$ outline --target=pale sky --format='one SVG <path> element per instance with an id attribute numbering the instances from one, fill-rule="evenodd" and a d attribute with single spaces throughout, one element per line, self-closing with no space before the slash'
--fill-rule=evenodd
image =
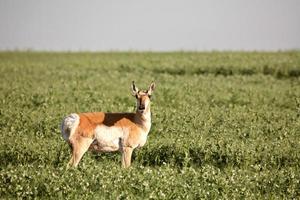
<path id="1" fill-rule="evenodd" d="M 195 50 L 199 51 L 212 50 L 270 50 L 275 51 L 279 50 L 300 49 L 300 0 L 146 0 L 33 0 L 0 0 L 0 50 L 12 50 L 17 49 L 21 50 L 74 51 L 107 51 L 116 50 L 123 51 L 127 50 L 142 51 L 158 51 Z"/>

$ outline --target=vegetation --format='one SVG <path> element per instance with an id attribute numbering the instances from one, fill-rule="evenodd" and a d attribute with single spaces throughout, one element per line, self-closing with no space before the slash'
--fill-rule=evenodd
<path id="1" fill-rule="evenodd" d="M 237 199 L 291 199 L 300 198 L 300 52 L 279 52 L 275 53 L 249 52 L 221 52 L 199 53 L 194 52 L 154 53 L 70 53 L 2 52 L 0 58 L 0 197 L 6 199 L 14 198 L 93 199 Z M 72 112 L 104 111 L 111 112 L 134 110 L 135 100 L 130 94 L 130 84 L 133 79 L 139 88 L 146 88 L 152 80 L 156 81 L 157 87 L 153 97 L 152 110 L 153 122 L 146 146 L 134 152 L 132 168 L 128 169 L 121 169 L 120 153 L 94 154 L 89 152 L 85 155 L 78 168 L 66 170 L 66 165 L 70 157 L 69 147 L 63 140 L 60 133 L 60 124 L 63 117 Z"/>

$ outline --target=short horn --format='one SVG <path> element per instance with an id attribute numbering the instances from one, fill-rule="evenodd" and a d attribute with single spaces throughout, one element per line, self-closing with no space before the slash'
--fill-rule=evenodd
<path id="1" fill-rule="evenodd" d="M 138 88 L 136 86 L 134 81 L 132 81 L 132 86 L 131 87 L 133 96 L 134 94 L 135 96 L 138 92 Z"/>

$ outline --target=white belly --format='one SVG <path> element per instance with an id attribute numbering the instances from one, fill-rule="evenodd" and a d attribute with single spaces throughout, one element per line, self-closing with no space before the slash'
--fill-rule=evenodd
<path id="1" fill-rule="evenodd" d="M 98 151 L 108 152 L 115 151 L 119 150 L 121 147 L 121 142 L 124 138 L 128 136 L 128 130 L 127 128 L 115 127 L 110 127 L 102 125 L 103 126 L 98 126 L 95 130 L 95 139 L 92 145 L 92 149 Z"/>

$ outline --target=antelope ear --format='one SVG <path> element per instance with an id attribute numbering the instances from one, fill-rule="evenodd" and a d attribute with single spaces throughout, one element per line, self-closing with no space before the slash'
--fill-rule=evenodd
<path id="1" fill-rule="evenodd" d="M 135 85 L 135 83 L 136 82 L 132 81 L 131 90 L 132 90 L 132 94 L 133 96 L 137 95 L 138 91 L 138 89 Z"/>
<path id="2" fill-rule="evenodd" d="M 155 88 L 155 84 L 156 83 L 152 82 L 149 87 L 148 91 L 148 95 L 152 95 L 152 91 L 153 92 Z"/>

